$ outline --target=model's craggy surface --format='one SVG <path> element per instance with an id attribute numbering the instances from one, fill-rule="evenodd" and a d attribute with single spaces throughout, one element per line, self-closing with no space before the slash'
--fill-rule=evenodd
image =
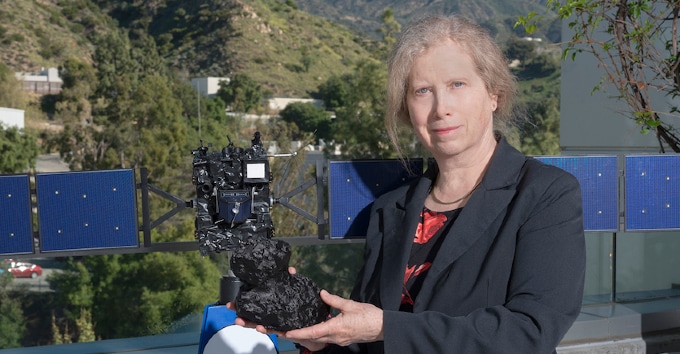
<path id="1" fill-rule="evenodd" d="M 258 240 L 250 239 L 232 252 L 231 267 L 235 275 L 243 282 L 235 302 L 236 312 L 238 316 L 275 330 L 285 331 L 309 326 L 320 322 L 326 319 L 329 313 L 329 307 L 321 300 L 319 287 L 310 279 L 296 274 L 290 274 L 288 270 L 291 253 L 289 244 L 284 241 L 275 239 Z"/>

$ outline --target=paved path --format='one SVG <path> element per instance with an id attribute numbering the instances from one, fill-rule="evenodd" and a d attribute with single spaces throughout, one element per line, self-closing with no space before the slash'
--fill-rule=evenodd
<path id="1" fill-rule="evenodd" d="M 52 153 L 50 154 L 39 155 L 36 162 L 36 173 L 57 172 L 68 172 L 69 170 L 68 164 L 64 162 L 60 159 L 59 153 Z"/>

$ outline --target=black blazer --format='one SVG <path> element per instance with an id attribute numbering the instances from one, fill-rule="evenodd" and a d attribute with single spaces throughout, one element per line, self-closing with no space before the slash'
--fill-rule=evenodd
<path id="1" fill-rule="evenodd" d="M 421 290 L 415 301 L 413 313 L 399 312 L 404 273 L 421 211 L 429 189 L 437 175 L 436 165 L 429 169 L 424 176 L 412 184 L 401 187 L 378 198 L 372 206 L 363 265 L 351 296 L 353 300 L 374 304 L 384 310 L 384 342 L 329 348 L 331 352 L 400 353 L 552 353 L 580 312 L 585 272 L 585 247 L 580 186 L 574 176 L 560 169 L 524 156 L 501 138 L 480 186 L 470 198 L 448 233 L 427 275 Z"/>

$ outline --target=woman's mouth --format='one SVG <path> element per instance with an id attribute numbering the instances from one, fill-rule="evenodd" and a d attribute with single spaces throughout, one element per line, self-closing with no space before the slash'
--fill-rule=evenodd
<path id="1" fill-rule="evenodd" d="M 450 127 L 446 127 L 442 128 L 432 129 L 432 132 L 435 134 L 442 135 L 447 134 L 456 130 L 460 127 L 458 126 L 452 126 Z"/>

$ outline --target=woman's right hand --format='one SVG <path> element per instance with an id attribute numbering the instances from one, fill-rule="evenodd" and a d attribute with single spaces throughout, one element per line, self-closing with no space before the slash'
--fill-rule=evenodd
<path id="1" fill-rule="evenodd" d="M 235 320 L 234 324 L 244 327 L 251 328 L 255 328 L 258 332 L 266 334 L 276 334 L 280 336 L 284 336 L 285 332 L 276 331 L 268 330 L 264 326 L 251 321 L 248 321 L 242 318 L 238 317 Z M 227 302 L 226 307 L 230 310 L 236 312 L 235 305 L 231 302 Z M 291 275 L 296 273 L 296 269 L 293 267 L 289 267 L 288 270 Z"/>

